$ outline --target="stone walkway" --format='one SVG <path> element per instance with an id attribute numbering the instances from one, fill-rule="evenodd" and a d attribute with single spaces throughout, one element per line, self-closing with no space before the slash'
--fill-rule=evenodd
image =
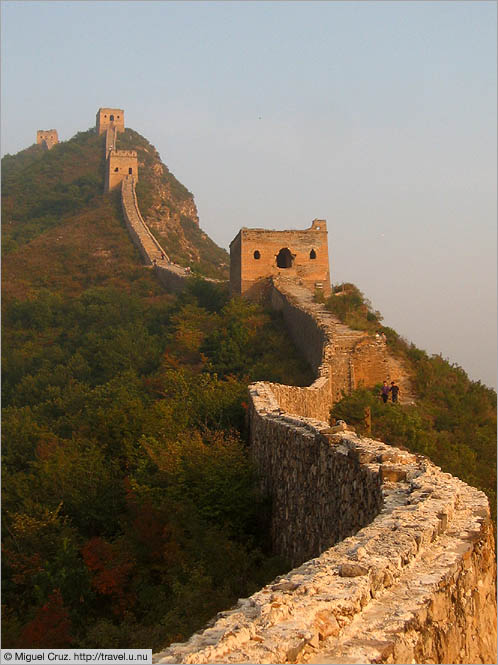
<path id="1" fill-rule="evenodd" d="M 344 324 L 326 308 L 324 304 L 315 302 L 313 294 L 305 287 L 288 278 L 279 277 L 275 284 L 288 295 L 294 298 L 312 314 L 324 331 L 330 341 L 330 346 L 327 350 L 328 360 L 337 368 L 338 372 L 343 371 L 349 375 L 349 385 L 345 386 L 349 393 L 357 387 L 352 366 L 350 359 L 358 344 L 367 342 L 381 345 L 385 344 L 383 340 L 371 335 L 365 331 L 353 330 Z M 387 359 L 385 380 L 389 381 L 395 380 L 400 387 L 400 403 L 407 404 L 414 404 L 416 399 L 409 374 L 402 360 L 389 353 L 389 347 L 386 347 L 386 355 Z"/>

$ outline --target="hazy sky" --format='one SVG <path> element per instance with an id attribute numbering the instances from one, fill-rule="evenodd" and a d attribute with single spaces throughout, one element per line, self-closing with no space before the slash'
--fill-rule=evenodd
<path id="1" fill-rule="evenodd" d="M 225 249 L 241 226 L 283 229 L 307 228 L 315 217 L 328 221 L 332 282 L 353 281 L 384 315 L 384 322 L 427 351 L 440 354 L 463 367 L 471 377 L 496 388 L 496 254 L 497 160 L 496 2 L 49 2 L 3 1 L 2 8 L 2 153 L 15 153 L 35 142 L 37 129 L 56 128 L 62 141 L 94 125 L 99 106 L 124 108 L 126 125 L 140 132 L 155 145 L 170 170 L 194 193 L 203 229 Z"/>

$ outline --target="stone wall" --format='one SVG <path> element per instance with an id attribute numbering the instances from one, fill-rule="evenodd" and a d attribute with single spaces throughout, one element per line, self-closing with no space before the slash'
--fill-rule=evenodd
<path id="1" fill-rule="evenodd" d="M 287 538 L 281 538 L 282 546 L 300 550 L 297 560 L 309 549 L 325 548 L 331 538 L 346 536 L 340 543 L 280 577 L 249 598 L 239 600 L 235 608 L 219 613 L 207 629 L 193 635 L 187 642 L 173 645 L 152 657 L 155 663 L 496 663 L 496 614 L 494 545 L 486 496 L 433 465 L 429 460 L 347 432 L 331 435 L 325 424 L 279 414 L 277 400 L 261 392 L 253 402 L 255 409 L 251 422 L 257 457 L 266 471 L 265 484 L 280 505 L 277 510 L 281 524 L 298 518 Z M 349 536 L 360 525 L 356 511 L 365 519 L 376 514 L 369 524 Z"/>
<path id="2" fill-rule="evenodd" d="M 274 309 L 281 311 L 289 333 L 317 376 L 316 380 L 308 389 L 276 384 L 269 384 L 282 409 L 289 413 L 328 421 L 331 405 L 360 385 L 370 387 L 387 380 L 400 378 L 391 374 L 389 354 L 384 340 L 378 336 L 368 334 L 362 331 L 354 331 L 343 325 L 322 305 L 314 302 L 312 292 L 289 279 L 273 278 L 269 287 L 269 301 Z M 404 377 L 404 389 L 408 380 Z"/>
<path id="3" fill-rule="evenodd" d="M 300 564 L 354 533 L 373 520 L 383 506 L 379 472 L 359 463 L 359 457 L 348 453 L 347 448 L 331 446 L 327 426 L 310 419 L 297 419 L 281 412 L 279 402 L 274 406 L 266 384 L 260 383 L 250 387 L 252 409 L 250 419 L 251 454 L 258 468 L 264 492 L 272 497 L 272 541 L 274 549 L 294 566 Z"/>
<path id="4" fill-rule="evenodd" d="M 168 291 L 179 292 L 185 288 L 187 281 L 192 276 L 184 268 L 171 262 L 158 241 L 151 232 L 143 219 L 138 206 L 133 176 L 125 176 L 122 182 L 121 197 L 124 220 L 133 242 L 138 249 L 144 262 L 148 265 L 152 265 L 160 282 Z"/>
<path id="5" fill-rule="evenodd" d="M 306 289 L 280 279 L 270 285 L 273 305 L 282 311 L 291 333 L 319 377 L 308 389 L 261 382 L 250 386 L 250 433 L 251 453 L 260 473 L 262 488 L 272 498 L 272 538 L 275 550 L 298 566 L 226 612 L 220 612 L 206 629 L 152 657 L 155 663 L 496 663 L 496 565 L 488 502 L 484 494 L 439 469 L 427 459 L 349 432 L 330 428 L 325 417 L 341 386 L 351 388 L 358 381 L 377 381 L 377 373 L 390 371 L 384 340 L 350 330 L 332 320 Z"/>
<path id="6" fill-rule="evenodd" d="M 106 134 L 106 141 L 105 154 L 107 160 L 112 150 L 116 150 L 117 134 L 117 127 L 108 127 Z"/>
<path id="7" fill-rule="evenodd" d="M 124 220 L 133 242 L 138 249 L 145 263 L 149 265 L 153 264 L 154 259 L 160 258 L 163 251 L 159 243 L 152 234 L 143 220 L 138 207 L 135 190 L 133 176 L 127 176 L 122 180 L 121 197 Z"/>

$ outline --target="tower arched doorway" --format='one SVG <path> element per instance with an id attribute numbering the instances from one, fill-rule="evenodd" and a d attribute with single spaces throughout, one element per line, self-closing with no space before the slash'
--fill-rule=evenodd
<path id="1" fill-rule="evenodd" d="M 288 248 L 282 248 L 279 252 L 276 259 L 277 267 L 286 269 L 292 267 L 292 254 Z"/>

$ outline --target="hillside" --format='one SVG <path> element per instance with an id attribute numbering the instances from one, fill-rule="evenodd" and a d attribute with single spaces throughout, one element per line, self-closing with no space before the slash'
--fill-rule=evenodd
<path id="1" fill-rule="evenodd" d="M 200 229 L 197 211 L 192 194 L 175 178 L 161 161 L 156 149 L 135 131 L 128 129 L 118 135 L 117 149 L 134 149 L 138 152 L 139 180 L 136 189 L 137 197 L 141 213 L 148 226 L 165 249 L 173 262 L 183 266 L 189 265 L 194 273 L 215 278 L 228 278 L 229 257 L 226 251 L 220 248 Z"/>
<path id="2" fill-rule="evenodd" d="M 103 194 L 104 172 L 104 138 L 91 129 L 55 146 L 48 153 L 36 144 L 14 156 L 6 156 L 2 161 L 2 217 L 3 292 L 4 298 L 23 297 L 47 287 L 74 294 L 93 285 L 119 285 L 128 288 L 136 282 L 149 281 L 140 267 L 141 263 L 123 224 L 118 191 L 109 196 Z M 194 272 L 224 279 L 227 275 L 227 253 L 216 245 L 199 229 L 197 213 L 192 195 L 176 179 L 161 162 L 155 149 L 142 136 L 127 129 L 118 144 L 119 148 L 133 146 L 139 153 L 140 177 L 137 195 L 147 221 L 152 216 L 152 228 L 158 235 L 172 259 L 183 265 L 189 264 Z"/>
<path id="3" fill-rule="evenodd" d="M 103 138 L 88 130 L 46 152 L 35 146 L 3 160 L 3 197 L 2 438 L 2 539 L 2 647 L 156 647 L 184 638 L 239 597 L 250 594 L 285 568 L 285 562 L 271 555 L 268 534 L 268 505 L 261 493 L 246 448 L 245 414 L 248 382 L 264 378 L 303 385 L 313 378 L 285 333 L 280 318 L 257 305 L 229 300 L 226 287 L 193 279 L 179 298 L 163 291 L 152 271 L 143 266 L 123 224 L 118 194 L 103 196 Z M 164 242 L 172 257 L 190 262 L 193 268 L 223 276 L 218 266 L 227 255 L 199 231 L 192 197 L 158 161 L 158 156 L 144 139 L 134 134 L 142 163 L 142 206 L 161 210 L 160 231 L 178 240 L 178 254 Z M 147 176 L 149 166 L 161 174 L 155 191 L 154 176 Z"/>

